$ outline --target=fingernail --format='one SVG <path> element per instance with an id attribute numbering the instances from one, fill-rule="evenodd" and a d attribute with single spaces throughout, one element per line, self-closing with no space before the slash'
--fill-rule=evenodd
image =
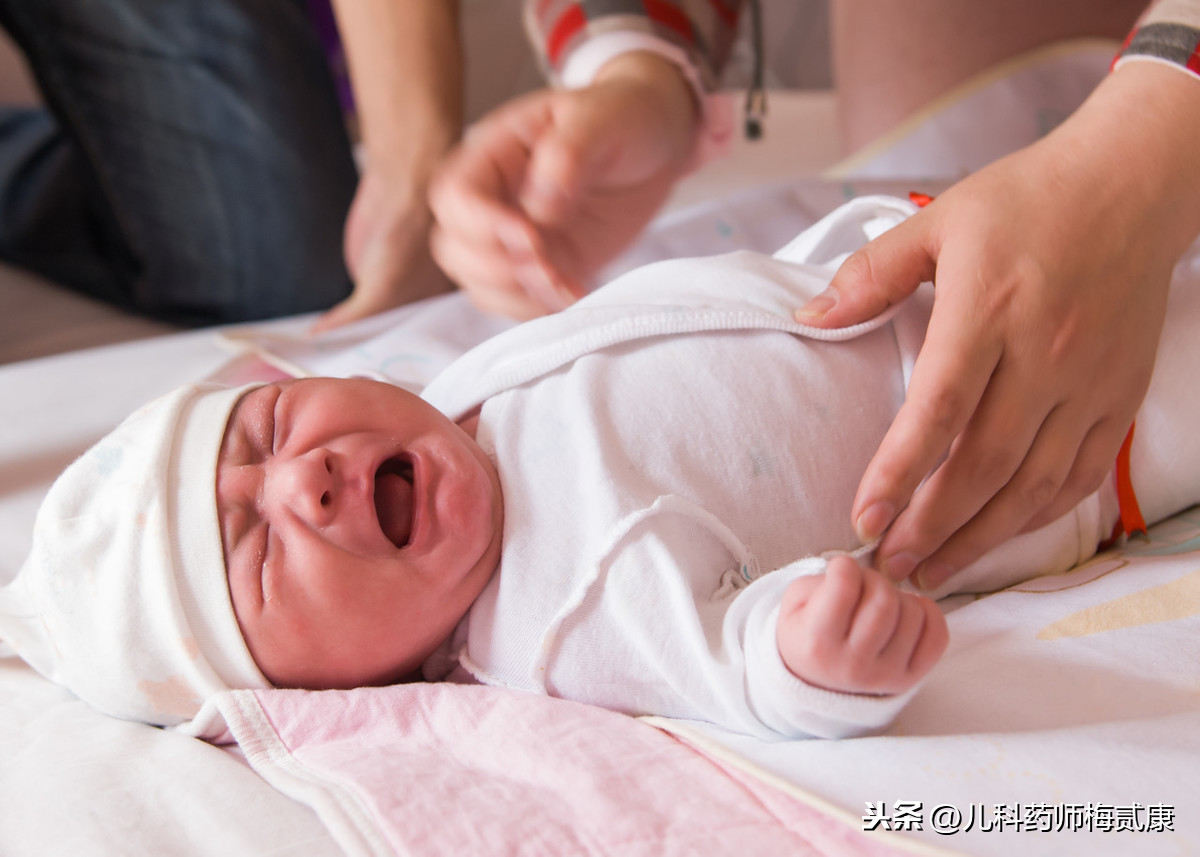
<path id="1" fill-rule="evenodd" d="M 861 542 L 868 543 L 880 537 L 895 516 L 895 507 L 887 501 L 876 501 L 867 508 L 858 518 L 855 523 L 856 532 Z"/>
<path id="2" fill-rule="evenodd" d="M 943 584 L 957 573 L 957 569 L 943 562 L 926 563 L 916 574 L 915 583 L 918 589 L 925 591 L 933 589 Z"/>
<path id="3" fill-rule="evenodd" d="M 885 576 L 896 582 L 902 581 L 911 575 L 919 562 L 919 558 L 910 553 L 904 552 L 892 556 L 883 562 L 881 570 Z"/>
<path id="4" fill-rule="evenodd" d="M 801 322 L 818 321 L 836 306 L 838 301 L 838 293 L 832 289 L 827 289 L 822 293 L 815 297 L 804 306 L 795 312 L 794 316 L 797 321 Z"/>

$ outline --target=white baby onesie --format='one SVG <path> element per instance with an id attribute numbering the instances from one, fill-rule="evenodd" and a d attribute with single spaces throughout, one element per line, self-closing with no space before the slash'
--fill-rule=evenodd
<path id="1" fill-rule="evenodd" d="M 912 211 L 906 202 L 872 198 L 857 201 L 814 227 L 773 258 L 750 253 L 653 264 L 624 276 L 566 312 L 508 332 L 461 359 L 425 392 L 428 399 L 456 418 L 482 403 L 477 440 L 497 464 L 506 507 L 501 565 L 449 645 L 464 667 L 483 682 L 561 696 L 625 712 L 704 720 L 759 737 L 848 736 L 879 729 L 894 716 L 911 695 L 883 697 L 834 693 L 807 685 L 788 671 L 778 654 L 775 637 L 780 596 L 795 577 L 824 569 L 819 553 L 857 548 L 849 512 L 859 478 L 896 413 L 929 316 L 931 296 L 927 290 L 868 324 L 833 332 L 806 329 L 792 321 L 792 310 L 823 289 L 845 253 Z M 1018 570 L 1024 576 L 1068 567 L 1093 552 L 1100 535 L 1093 499 L 1036 539 L 1037 564 Z M 993 563 L 992 574 L 1013 577 L 1013 566 Z"/>

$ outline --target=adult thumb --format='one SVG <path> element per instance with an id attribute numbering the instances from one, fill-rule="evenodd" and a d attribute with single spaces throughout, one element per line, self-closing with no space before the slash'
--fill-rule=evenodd
<path id="1" fill-rule="evenodd" d="M 930 222 L 925 212 L 919 212 L 876 238 L 849 256 L 838 269 L 826 290 L 795 312 L 795 318 L 800 323 L 823 328 L 845 327 L 867 321 L 908 296 L 922 283 L 933 279 L 936 266 L 936 252 L 932 244 Z"/>
<path id="2" fill-rule="evenodd" d="M 531 152 L 529 168 L 520 195 L 521 206 L 532 221 L 539 225 L 552 225 L 564 222 L 572 213 L 588 190 L 603 182 L 612 151 L 619 143 L 619 132 L 614 134 L 613 123 L 604 103 L 597 104 L 587 98 L 585 93 L 578 93 L 578 100 L 561 105 Z"/>

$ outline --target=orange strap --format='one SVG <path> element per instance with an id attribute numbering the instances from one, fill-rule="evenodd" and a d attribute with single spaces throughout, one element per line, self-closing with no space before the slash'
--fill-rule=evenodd
<path id="1" fill-rule="evenodd" d="M 1147 527 L 1139 506 L 1132 482 L 1130 467 L 1130 455 L 1136 422 L 1130 428 L 1118 453 L 1116 462 L 1115 473 L 1120 518 L 1114 535 L 1120 530 L 1127 536 L 1137 533 L 1146 534 Z"/>

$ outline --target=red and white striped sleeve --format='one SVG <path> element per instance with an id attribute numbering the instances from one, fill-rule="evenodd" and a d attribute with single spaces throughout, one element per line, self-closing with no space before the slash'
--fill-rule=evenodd
<path id="1" fill-rule="evenodd" d="M 1114 70 L 1129 61 L 1152 61 L 1174 66 L 1200 79 L 1200 0 L 1158 0 L 1150 5 L 1126 40 L 1113 65 Z"/>
<path id="2" fill-rule="evenodd" d="M 525 19 L 527 31 L 549 77 L 560 85 L 571 86 L 586 83 L 605 60 L 630 50 L 652 50 L 677 62 L 686 61 L 698 86 L 705 91 L 712 91 L 729 56 L 737 33 L 739 17 L 746 0 L 525 0 Z"/>

